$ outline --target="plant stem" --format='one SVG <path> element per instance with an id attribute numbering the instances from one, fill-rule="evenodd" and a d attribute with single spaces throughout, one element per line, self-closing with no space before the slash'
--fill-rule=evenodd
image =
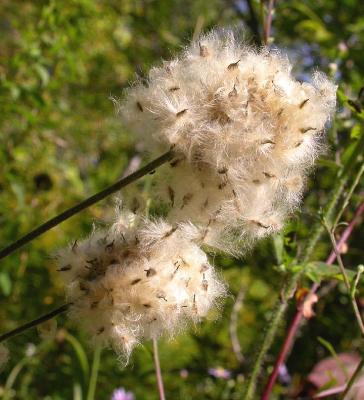
<path id="1" fill-rule="evenodd" d="M 359 328 L 361 332 L 361 334 L 364 338 L 364 326 L 363 322 L 357 302 L 355 297 L 351 296 L 351 288 L 348 276 L 347 275 L 344 264 L 343 263 L 341 255 L 338 250 L 337 247 L 333 231 L 327 225 L 325 221 L 324 222 L 324 223 L 328 231 L 332 245 L 336 255 L 338 262 L 344 281 L 346 287 L 348 292 L 348 295 L 350 299 L 353 309 L 354 313 L 356 317 Z"/>
<path id="2" fill-rule="evenodd" d="M 257 356 L 253 368 L 253 370 L 244 393 L 244 400 L 250 400 L 254 398 L 255 394 L 256 386 L 259 375 L 264 362 L 265 357 L 275 337 L 278 328 L 288 305 L 288 300 L 294 291 L 298 281 L 302 274 L 302 272 L 290 276 L 279 302 L 277 303 L 272 315 L 267 333 L 264 337 Z"/>
<path id="3" fill-rule="evenodd" d="M 364 359 L 362 358 L 356 369 L 350 379 L 344 391 L 340 397 L 341 400 L 345 400 L 346 396 L 353 385 L 356 379 L 360 373 L 364 365 Z"/>
<path id="4" fill-rule="evenodd" d="M 346 208 L 349 204 L 351 198 L 356 188 L 359 183 L 362 176 L 364 172 L 364 162 L 359 169 L 359 170 L 356 175 L 353 182 L 350 187 L 341 207 L 337 215 L 333 224 L 333 229 L 336 230 L 336 228 Z"/>
<path id="5" fill-rule="evenodd" d="M 15 329 L 4 334 L 0 336 L 0 343 L 13 337 L 17 336 L 17 335 L 22 333 L 27 330 L 37 326 L 48 320 L 49 320 L 58 315 L 68 310 L 68 309 L 71 304 L 72 303 L 67 303 L 69 304 L 65 304 L 58 308 L 36 319 L 16 328 Z"/>
<path id="6" fill-rule="evenodd" d="M 165 400 L 165 396 L 164 389 L 162 374 L 160 366 L 160 362 L 159 358 L 158 347 L 157 339 L 154 338 L 152 341 L 153 341 L 153 351 L 154 359 L 155 369 L 157 380 L 159 395 L 160 400 Z"/>
<path id="7" fill-rule="evenodd" d="M 101 349 L 101 345 L 97 344 L 95 348 L 91 372 L 88 390 L 87 396 L 87 400 L 94 400 L 95 396 L 98 373 L 100 362 Z"/>
<path id="8" fill-rule="evenodd" d="M 274 5 L 274 0 L 269 0 L 268 7 L 268 12 L 264 25 L 264 34 L 263 38 L 265 46 L 266 45 L 268 45 L 271 31 L 272 20 Z"/>
<path id="9" fill-rule="evenodd" d="M 96 203 L 126 186 L 134 182 L 149 173 L 153 171 L 160 166 L 169 161 L 174 157 L 174 152 L 171 150 L 167 152 L 138 170 L 101 191 L 95 194 L 47 221 L 16 241 L 4 248 L 0 252 L 0 260 L 4 258 L 41 235 L 74 215 Z"/>
<path id="10" fill-rule="evenodd" d="M 241 350 L 241 347 L 237 333 L 238 318 L 240 310 L 241 310 L 243 303 L 245 292 L 243 285 L 242 285 L 239 291 L 234 304 L 232 310 L 230 318 L 229 330 L 232 347 L 237 360 L 240 364 L 244 362 L 244 357 Z"/>

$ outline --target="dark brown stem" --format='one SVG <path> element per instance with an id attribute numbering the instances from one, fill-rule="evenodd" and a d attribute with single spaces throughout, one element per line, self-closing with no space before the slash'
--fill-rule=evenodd
<path id="1" fill-rule="evenodd" d="M 303 316 L 302 307 L 298 307 L 289 327 L 285 339 L 275 363 L 274 368 L 270 376 L 262 396 L 262 400 L 269 399 L 272 390 L 277 378 L 280 368 L 286 359 L 289 351 L 292 347 Z M 344 231 L 336 245 L 336 249 L 340 250 L 343 245 L 347 242 L 355 226 L 358 222 L 362 214 L 364 214 L 364 200 L 357 209 L 351 221 Z M 334 248 L 325 262 L 330 265 L 336 260 L 336 253 Z M 309 295 L 315 293 L 320 286 L 316 283 L 312 285 Z"/>
<path id="2" fill-rule="evenodd" d="M 121 179 L 112 185 L 88 198 L 76 205 L 70 208 L 39 226 L 35 229 L 11 244 L 4 248 L 0 252 L 0 260 L 4 258 L 41 235 L 74 215 L 96 203 L 119 190 L 132 183 L 151 172 L 163 164 L 171 160 L 174 156 L 174 152 L 171 150 L 164 154 L 133 173 L 124 178 Z"/>
<path id="3" fill-rule="evenodd" d="M 257 44 L 260 45 L 261 43 L 261 39 L 259 29 L 259 25 L 258 21 L 252 2 L 252 0 L 247 0 L 247 4 L 249 11 L 250 18 L 247 22 L 253 34 L 254 39 Z"/>
<path id="4" fill-rule="evenodd" d="M 16 328 L 15 329 L 4 334 L 0 336 L 0 343 L 11 338 L 16 336 L 22 333 L 27 330 L 37 326 L 45 322 L 66 311 L 67 311 L 71 303 L 67 303 L 56 309 L 36 319 Z"/>

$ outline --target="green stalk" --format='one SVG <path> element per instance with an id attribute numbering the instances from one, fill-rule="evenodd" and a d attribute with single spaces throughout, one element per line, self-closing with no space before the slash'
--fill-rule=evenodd
<path id="1" fill-rule="evenodd" d="M 93 360 L 90 378 L 87 396 L 87 400 L 94 400 L 95 398 L 96 385 L 97 381 L 99 367 L 100 365 L 101 345 L 97 344 L 95 347 Z"/>

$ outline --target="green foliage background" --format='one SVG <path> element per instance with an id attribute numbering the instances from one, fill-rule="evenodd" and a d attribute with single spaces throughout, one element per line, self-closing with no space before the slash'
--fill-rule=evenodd
<path id="1" fill-rule="evenodd" d="M 116 117 L 111 97 L 119 97 L 138 72 L 142 76 L 152 64 L 175 53 L 195 34 L 213 27 L 236 26 L 250 42 L 254 41 L 251 28 L 254 24 L 245 1 L 201 0 L 35 0 L 1 0 L 0 9 L 0 247 L 4 246 L 45 220 L 113 182 L 123 174 L 130 159 L 138 153 L 131 133 L 126 131 Z M 212 315 L 209 321 L 172 340 L 160 342 L 160 354 L 168 399 L 239 399 L 255 358 L 255 352 L 283 280 L 283 268 L 274 267 L 288 262 L 301 252 L 321 208 L 326 205 L 340 166 L 349 157 L 355 143 L 363 133 L 362 124 L 346 101 L 346 97 L 355 100 L 363 83 L 364 59 L 364 19 L 363 6 L 360 0 L 333 1 L 329 0 L 288 0 L 277 2 L 272 31 L 276 46 L 285 48 L 296 65 L 295 74 L 306 80 L 308 71 L 317 66 L 338 81 L 341 93 L 337 116 L 330 130 L 328 152 L 311 178 L 302 213 L 294 217 L 281 235 L 262 243 L 242 260 L 218 257 L 214 261 L 230 285 L 231 295 L 222 307 L 222 316 Z M 9 330 L 63 303 L 63 288 L 50 255 L 57 249 L 91 231 L 93 222 L 99 225 L 112 221 L 115 198 L 94 206 L 52 230 L 0 263 L 0 331 Z M 86 399 L 92 351 L 83 335 L 63 317 L 58 318 L 57 340 L 42 341 L 36 331 L 32 330 L 10 341 L 11 358 L 0 376 L 0 396 L 9 399 Z M 277 386 L 275 398 L 287 398 L 298 389 L 315 363 L 329 354 L 316 337 L 327 339 L 339 353 L 359 348 L 359 336 L 344 288 L 340 285 L 317 304 L 316 317 L 303 329 L 288 363 L 288 368 L 294 379 L 290 388 Z M 134 392 L 137 400 L 158 399 L 150 343 L 137 348 L 129 365 L 123 369 L 111 350 L 103 351 L 95 399 L 109 399 L 114 388 L 123 387 Z M 244 301 L 238 322 L 238 334 L 245 360 L 241 365 L 233 354 L 229 333 L 230 316 L 235 297 L 242 286 Z M 362 226 L 357 228 L 345 256 L 346 267 L 353 268 L 364 261 L 363 242 L 364 230 Z M 323 235 L 316 249 L 315 260 L 324 260 L 330 249 L 328 237 Z M 212 367 L 222 367 L 232 371 L 232 379 L 215 379 L 206 371 Z M 342 217 L 349 221 L 360 198 L 360 188 Z M 269 355 L 268 365 L 272 362 L 284 335 L 285 324 Z M 252 1 L 260 27 L 260 1 Z M 263 368 L 263 378 L 270 370 Z M 286 321 L 294 310 L 293 304 Z M 302 285 L 310 285 L 308 278 Z"/>

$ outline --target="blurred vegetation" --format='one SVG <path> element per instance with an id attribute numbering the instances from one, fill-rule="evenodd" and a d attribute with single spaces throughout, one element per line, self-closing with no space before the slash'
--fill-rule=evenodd
<path id="1" fill-rule="evenodd" d="M 111 97 L 121 97 L 123 89 L 138 75 L 143 76 L 151 65 L 179 50 L 192 37 L 211 27 L 236 26 L 250 42 L 258 42 L 257 32 L 261 30 L 261 4 L 256 0 L 250 2 L 255 12 L 253 18 L 247 1 L 201 0 L 47 0 L 2 0 L 0 6 L 0 247 L 4 246 L 45 220 L 104 187 L 123 175 L 131 158 L 139 154 L 132 137 L 117 120 Z M 242 260 L 218 257 L 214 260 L 229 284 L 232 296 L 223 305 L 221 318 L 212 315 L 209 321 L 172 340 L 160 342 L 160 355 L 168 399 L 241 399 L 245 380 L 250 372 L 260 338 L 279 293 L 283 277 L 282 268 L 277 267 L 301 252 L 322 207 L 326 205 L 340 165 L 349 157 L 355 143 L 363 133 L 362 122 L 355 114 L 362 106 L 358 94 L 363 82 L 364 60 L 364 16 L 357 11 L 363 6 L 360 0 L 345 0 L 338 2 L 327 0 L 278 0 L 274 15 L 272 33 L 275 45 L 285 48 L 296 64 L 295 73 L 300 79 L 307 79 L 309 70 L 317 67 L 332 76 L 340 86 L 338 112 L 330 130 L 328 152 L 311 178 L 302 213 L 294 217 L 282 234 L 261 244 Z M 0 396 L 7 399 L 86 399 L 92 352 L 83 335 L 62 316 L 58 320 L 57 340 L 43 341 L 34 329 L 8 342 L 11 357 L 0 376 Z M 63 288 L 50 255 L 58 248 L 90 231 L 93 223 L 104 224 L 112 219 L 115 199 L 109 199 L 72 218 L 1 262 L 0 275 L 0 332 L 9 330 L 63 303 Z M 315 317 L 304 327 L 288 361 L 288 370 L 293 379 L 290 387 L 277 386 L 275 398 L 290 398 L 300 391 L 308 373 L 317 362 L 330 354 L 317 337 L 323 337 L 338 352 L 359 350 L 359 335 L 344 287 L 340 284 L 318 303 Z M 129 365 L 123 369 L 111 350 L 102 353 L 95 399 L 109 399 L 114 388 L 123 387 L 133 392 L 138 400 L 158 398 L 150 343 L 137 348 Z M 231 311 L 237 294 L 242 287 L 245 301 L 238 317 L 238 334 L 245 362 L 239 363 L 233 352 L 229 332 Z M 356 228 L 345 255 L 345 266 L 355 269 L 364 259 L 364 224 Z M 349 221 L 362 195 L 363 179 L 341 219 Z M 329 238 L 323 235 L 315 252 L 315 260 L 324 260 L 330 250 Z M 215 378 L 208 373 L 208 368 L 222 367 L 232 372 L 229 379 Z M 284 324 L 267 360 L 271 364 L 284 336 Z M 357 107 L 347 105 L 347 98 L 355 100 Z M 292 304 L 286 322 L 295 310 Z M 307 287 L 311 284 L 307 279 L 300 283 Z M 262 371 L 266 379 L 268 367 Z"/>

